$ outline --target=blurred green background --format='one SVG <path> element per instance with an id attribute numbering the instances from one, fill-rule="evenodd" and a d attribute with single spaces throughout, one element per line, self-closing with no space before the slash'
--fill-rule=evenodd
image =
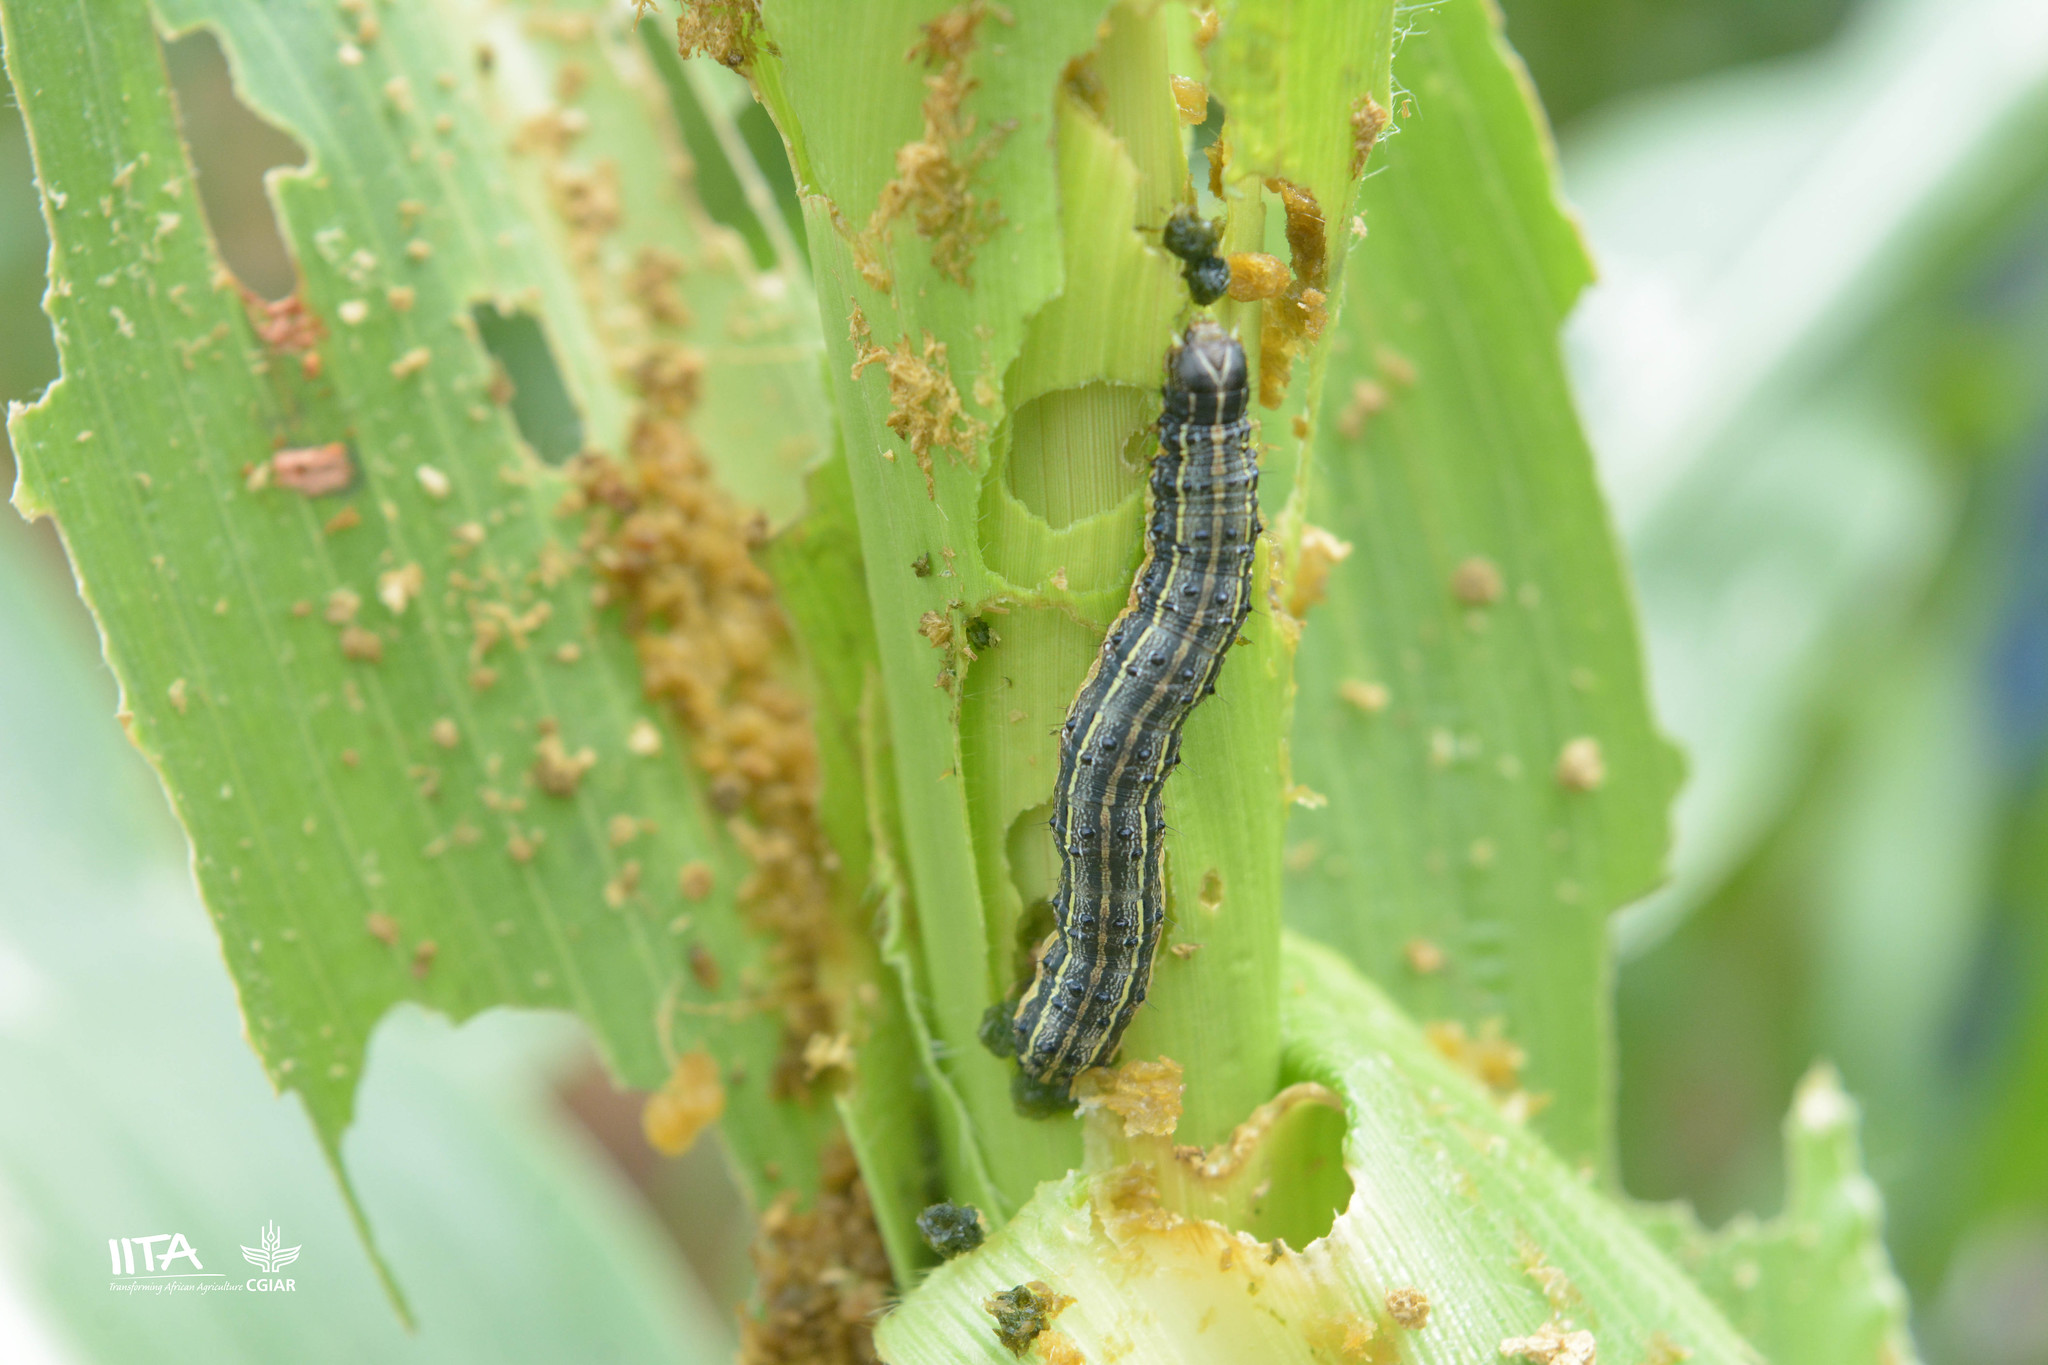
<path id="1" fill-rule="evenodd" d="M 1691 759 L 1669 887 L 1618 918 L 1623 1164 L 1631 1194 L 1692 1200 L 1710 1222 L 1778 1206 L 1778 1120 L 1808 1063 L 1831 1057 L 1866 1108 L 1869 1161 L 1889 1201 L 1890 1239 L 1931 1361 L 2009 1365 L 2048 1363 L 2048 615 L 2048 6 L 2024 0 L 1506 0 L 1507 24 L 1558 129 L 1566 183 L 1604 272 L 1568 332 L 1584 412 L 1636 576 L 1662 717 Z M 745 1219 L 708 1146 L 673 1164 L 644 1152 L 633 1097 L 615 1095 L 562 1021 L 493 1012 L 460 1029 L 411 1011 L 381 1028 L 344 1158 L 420 1327 L 409 1336 L 392 1315 L 296 1105 L 274 1099 L 241 1039 L 231 991 L 159 792 L 110 719 L 117 702 L 51 528 L 0 518 L 0 1128 L 0 1357 L 9 1360 L 724 1360 L 733 1348 L 728 1306 L 746 1294 Z M 274 298 L 292 282 L 260 191 L 260 172 L 298 154 L 234 103 L 218 50 L 201 36 L 168 51 L 212 229 L 245 282 Z M 225 1254 L 274 1219 L 302 1247 L 300 1293 L 265 1303 L 136 1301 L 103 1288 L 105 1239 L 171 1229 Z M 0 397 L 28 399 L 54 376 L 54 355 L 38 305 L 45 249 L 24 142 L 10 102 L 0 132 Z M 756 110 L 747 136 L 773 145 Z"/>

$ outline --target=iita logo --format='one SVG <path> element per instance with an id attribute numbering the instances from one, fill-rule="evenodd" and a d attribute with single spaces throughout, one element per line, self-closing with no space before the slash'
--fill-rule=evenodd
<path id="1" fill-rule="evenodd" d="M 117 1276 L 138 1276 L 152 1278 L 187 1278 L 205 1275 L 204 1269 L 197 1252 L 181 1232 L 140 1237 L 108 1239 L 113 1274 Z M 182 1261 L 188 1263 L 183 1271 L 174 1271 L 171 1267 Z M 141 1270 L 137 1268 L 137 1249 L 141 1252 Z M 155 1249 L 159 1243 L 169 1243 L 160 1252 Z"/>

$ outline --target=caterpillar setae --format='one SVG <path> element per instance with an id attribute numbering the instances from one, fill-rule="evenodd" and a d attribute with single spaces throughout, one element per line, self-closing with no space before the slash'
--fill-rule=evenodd
<path id="1" fill-rule="evenodd" d="M 1248 367 L 1243 345 L 1210 319 L 1193 322 L 1168 353 L 1144 565 L 1063 725 L 1052 825 L 1062 866 L 1053 907 L 1057 927 L 1038 955 L 1034 978 L 1018 1002 L 1009 1030 L 1021 1071 L 1020 1100 L 1035 1086 L 1063 1098 L 1075 1074 L 1110 1060 L 1147 989 L 1164 918 L 1162 790 L 1179 757 L 1182 727 L 1193 707 L 1209 693 L 1250 609 L 1255 542 L 1260 532 L 1252 420 L 1248 416 Z"/>

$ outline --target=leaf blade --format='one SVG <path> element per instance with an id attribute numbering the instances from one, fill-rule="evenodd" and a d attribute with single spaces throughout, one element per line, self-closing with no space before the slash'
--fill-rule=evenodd
<path id="1" fill-rule="evenodd" d="M 1401 49 L 1396 64 L 1416 103 L 1363 194 L 1368 230 L 1334 356 L 1312 507 L 1356 553 L 1332 569 L 1327 603 L 1310 611 L 1302 647 L 1292 756 L 1297 777 L 1331 804 L 1294 817 L 1289 923 L 1339 947 L 1423 1017 L 1448 1015 L 1473 1035 L 1497 1019 L 1528 1059 L 1521 1085 L 1552 1100 L 1538 1124 L 1569 1157 L 1610 1168 L 1612 1066 L 1606 914 L 1659 877 L 1676 766 L 1648 711 L 1630 599 L 1564 376 L 1556 335 L 1564 306 L 1589 270 L 1572 224 L 1558 209 L 1546 135 L 1486 10 L 1462 2 L 1439 7 Z M 1597 762 L 1557 775 L 1569 752 Z"/>
<path id="2" fill-rule="evenodd" d="M 543 80 L 572 63 L 615 131 L 593 130 L 582 155 L 520 163 L 520 87 L 495 109 L 459 6 L 414 7 L 384 17 L 381 35 L 309 10 L 165 0 L 168 24 L 216 26 L 252 105 L 292 129 L 312 159 L 278 194 L 308 330 L 282 341 L 260 335 L 206 241 L 146 7 L 130 2 L 92 15 L 9 6 L 7 56 L 31 124 L 55 247 L 51 305 L 67 377 L 10 423 L 23 464 L 19 505 L 58 516 L 142 747 L 183 819 L 259 1054 L 279 1088 L 300 1090 L 330 1156 L 337 1150 L 370 1027 L 394 1001 L 413 999 L 459 1018 L 496 1004 L 569 1008 L 589 1021 L 613 1068 L 649 1089 L 666 1077 L 671 1053 L 710 1043 L 729 1063 L 724 1086 L 756 1197 L 810 1184 L 831 1107 L 781 1105 L 766 1084 L 779 1052 L 774 1018 L 743 1001 L 768 952 L 733 906 L 747 864 L 684 767 L 685 736 L 641 696 L 640 662 L 615 617 L 599 611 L 577 521 L 558 516 L 568 479 L 535 460 L 502 410 L 469 310 L 505 299 L 542 319 L 593 442 L 620 448 L 647 400 L 622 378 L 622 354 L 688 334 L 645 290 L 628 321 L 605 313 L 643 247 L 663 247 L 695 268 L 690 301 L 709 322 L 751 324 L 755 344 L 718 347 L 711 376 L 757 368 L 799 402 L 721 396 L 707 408 L 706 435 L 733 438 L 821 425 L 800 311 L 766 312 L 746 268 L 665 173 L 665 144 L 620 124 L 656 101 L 630 28 L 567 14 L 550 26 L 492 28 L 493 66 Z M 320 501 L 247 477 L 277 449 L 332 442 L 347 448 L 354 483 Z M 748 493 L 791 508 L 800 496 L 790 462 L 754 461 Z M 705 866 L 716 890 L 699 906 L 678 891 L 681 868 Z M 663 173 L 622 176 L 605 199 L 610 156 Z"/>

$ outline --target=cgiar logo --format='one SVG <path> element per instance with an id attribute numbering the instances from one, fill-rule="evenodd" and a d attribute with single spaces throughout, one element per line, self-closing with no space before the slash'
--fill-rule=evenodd
<path id="1" fill-rule="evenodd" d="M 245 1260 L 267 1274 L 274 1275 L 279 1269 L 296 1261 L 301 1250 L 299 1246 L 284 1247 L 279 1229 L 275 1223 L 266 1223 L 259 1237 L 260 1247 L 241 1246 Z M 251 1280 L 250 1288 L 291 1290 L 295 1286 L 293 1280 L 266 1282 Z"/>

